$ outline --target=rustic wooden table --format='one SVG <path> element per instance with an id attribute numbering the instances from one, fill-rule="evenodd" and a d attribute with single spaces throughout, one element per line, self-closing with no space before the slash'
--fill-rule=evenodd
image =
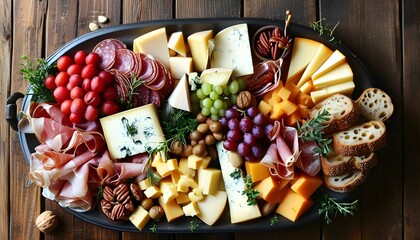
<path id="1" fill-rule="evenodd" d="M 5 106 L 7 96 L 16 91 L 25 92 L 27 84 L 18 73 L 22 55 L 28 55 L 31 59 L 48 56 L 69 40 L 89 32 L 88 24 L 100 15 L 106 16 L 111 20 L 106 26 L 158 19 L 212 17 L 249 17 L 283 19 L 285 10 L 290 9 L 293 13 L 293 22 L 305 25 L 324 17 L 327 25 L 333 26 L 340 22 L 333 35 L 362 60 L 371 72 L 378 86 L 390 94 L 395 104 L 395 112 L 388 124 L 388 146 L 379 152 L 380 163 L 371 173 L 368 180 L 359 189 L 359 210 L 354 217 L 338 217 L 330 226 L 322 221 L 316 221 L 308 225 L 288 230 L 264 232 L 209 234 L 161 234 L 127 233 L 105 229 L 78 219 L 54 203 L 41 197 L 40 188 L 28 182 L 28 167 L 24 159 L 16 132 L 10 129 L 5 120 L 5 110 L 1 111 L 0 180 L 0 239 L 209 239 L 409 239 L 420 239 L 420 165 L 418 161 L 418 142 L 420 131 L 416 125 L 420 119 L 419 96 L 418 92 L 420 71 L 418 60 L 420 56 L 418 45 L 420 38 L 420 2 L 416 0 L 356 0 L 352 1 L 336 0 L 304 0 L 300 1 L 284 0 L 96 0 L 90 1 L 24 0 L 2 0 L 0 4 L 0 106 Z M 47 209 L 54 211 L 60 218 L 60 228 L 46 236 L 37 230 L 34 223 L 38 214 Z"/>

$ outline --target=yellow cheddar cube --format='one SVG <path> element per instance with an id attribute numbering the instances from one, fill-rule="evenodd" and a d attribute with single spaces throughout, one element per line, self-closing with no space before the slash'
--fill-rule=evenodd
<path id="1" fill-rule="evenodd" d="M 159 163 L 163 163 L 164 162 L 161 156 L 160 152 L 158 152 L 154 154 L 151 164 L 151 166 L 156 168 Z"/>
<path id="2" fill-rule="evenodd" d="M 168 159 L 166 163 L 169 170 L 173 171 L 174 170 L 178 170 L 178 160 L 176 159 Z"/>
<path id="3" fill-rule="evenodd" d="M 170 200 L 175 199 L 178 195 L 177 189 L 177 185 L 173 183 L 172 182 L 171 180 L 167 179 L 162 179 L 159 184 L 160 186 L 160 191 L 162 192 L 163 200 L 165 203 L 169 201 Z"/>
<path id="4" fill-rule="evenodd" d="M 156 169 L 157 173 L 163 178 L 167 177 L 168 176 L 172 173 L 172 170 L 169 170 L 167 163 L 163 162 L 157 164 Z"/>
<path id="5" fill-rule="evenodd" d="M 313 206 L 313 202 L 309 199 L 305 199 L 304 197 L 290 189 L 289 189 L 283 199 L 280 203 L 276 210 L 277 213 L 285 217 L 294 222 L 305 212 L 311 207 Z"/>
<path id="6" fill-rule="evenodd" d="M 154 185 L 149 187 L 144 191 L 145 196 L 148 198 L 154 199 L 157 198 L 162 195 L 162 193 L 159 188 L 160 187 L 158 187 Z"/>
<path id="7" fill-rule="evenodd" d="M 177 186 L 177 191 L 180 192 L 188 192 L 190 187 L 193 188 L 197 188 L 198 186 L 197 182 L 189 175 L 180 175 L 180 177 Z"/>
<path id="8" fill-rule="evenodd" d="M 294 99 L 300 91 L 298 87 L 293 83 L 291 82 L 289 82 L 284 85 L 284 88 L 288 89 L 290 92 L 289 98 L 286 100 L 290 100 L 290 101 L 294 100 Z"/>
<path id="9" fill-rule="evenodd" d="M 194 188 L 191 192 L 188 193 L 188 197 L 190 198 L 191 202 L 198 202 L 202 200 L 204 198 L 203 193 L 203 189 L 199 187 L 196 187 L 198 188 Z"/>
<path id="10" fill-rule="evenodd" d="M 202 162 L 203 162 L 203 158 L 200 157 L 195 155 L 192 155 L 188 156 L 188 168 L 193 169 L 198 169 Z"/>
<path id="11" fill-rule="evenodd" d="M 150 219 L 149 212 L 140 206 L 138 206 L 130 216 L 129 219 L 133 224 L 135 226 L 141 231 L 148 222 Z"/>
<path id="12" fill-rule="evenodd" d="M 163 200 L 163 198 L 162 196 L 158 198 L 158 201 L 160 205 L 164 210 L 166 217 L 167 221 L 170 222 L 184 215 L 184 213 L 182 210 L 181 206 L 173 199 L 165 203 Z"/>
<path id="13" fill-rule="evenodd" d="M 147 178 L 143 180 L 138 183 L 139 185 L 141 190 L 145 190 L 151 186 L 151 183 L 149 179 Z"/>
<path id="14" fill-rule="evenodd" d="M 192 201 L 189 198 L 187 193 L 179 192 L 177 197 L 175 198 L 177 203 L 182 206 L 183 205 L 190 203 Z"/>
<path id="15" fill-rule="evenodd" d="M 207 155 L 207 156 L 202 157 L 202 161 L 200 165 L 199 164 L 199 168 L 203 168 L 203 169 L 207 168 L 211 160 L 211 156 Z"/>
<path id="16" fill-rule="evenodd" d="M 302 118 L 301 119 L 300 111 L 296 111 L 294 112 L 290 115 L 286 117 L 285 122 L 287 126 L 292 126 L 296 127 L 298 121 L 299 122 L 300 122 Z"/>
<path id="17" fill-rule="evenodd" d="M 275 193 L 280 191 L 279 184 L 278 180 L 270 176 L 259 182 L 253 188 L 259 192 L 260 192 L 260 196 L 265 200 L 269 202 L 277 202 L 275 197 Z"/>
<path id="18" fill-rule="evenodd" d="M 278 120 L 282 118 L 286 115 L 283 109 L 282 108 L 280 103 L 275 103 L 277 104 L 274 104 L 271 112 L 270 119 L 273 120 Z"/>
<path id="19" fill-rule="evenodd" d="M 174 170 L 171 174 L 170 176 L 171 178 L 172 183 L 177 184 L 179 180 L 180 176 L 180 175 L 178 170 Z"/>
<path id="20" fill-rule="evenodd" d="M 278 95 L 282 100 L 290 100 L 291 92 L 290 90 L 285 87 L 283 87 L 279 90 Z"/>
<path id="21" fill-rule="evenodd" d="M 218 190 L 218 188 L 221 177 L 222 174 L 220 169 L 199 169 L 197 170 L 198 180 L 198 186 L 203 189 L 203 194 L 206 195 L 211 194 L 211 195 L 215 194 Z"/>
<path id="22" fill-rule="evenodd" d="M 284 100 L 286 101 L 282 101 L 280 104 L 281 109 L 285 112 L 285 114 L 289 116 L 290 115 L 298 109 L 297 105 L 288 100 Z"/>
<path id="23" fill-rule="evenodd" d="M 181 176 L 182 175 L 189 175 L 194 178 L 196 170 L 195 172 L 195 170 L 188 167 L 188 158 L 181 158 L 179 161 L 178 170 Z"/>
<path id="24" fill-rule="evenodd" d="M 197 202 L 190 202 L 190 203 L 182 207 L 182 209 L 184 213 L 185 216 L 192 216 L 190 217 L 198 215 L 200 212 L 200 210 L 197 205 Z"/>
<path id="25" fill-rule="evenodd" d="M 311 176 L 304 174 L 303 173 L 291 187 L 291 189 L 302 196 L 307 199 L 321 186 L 323 182 L 321 178 L 317 176 Z"/>
<path id="26" fill-rule="evenodd" d="M 271 176 L 270 171 L 269 173 L 269 168 L 263 165 L 258 162 L 254 162 L 246 161 L 245 163 L 245 167 L 247 175 L 250 175 L 251 177 L 252 182 L 257 182 L 267 178 Z"/>

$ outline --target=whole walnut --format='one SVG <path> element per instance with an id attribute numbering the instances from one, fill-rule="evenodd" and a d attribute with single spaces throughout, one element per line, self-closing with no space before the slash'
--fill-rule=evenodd
<path id="1" fill-rule="evenodd" d="M 36 219 L 36 225 L 37 227 L 41 232 L 48 233 L 52 232 L 58 225 L 58 219 L 56 215 L 51 211 L 45 211 L 39 215 Z"/>

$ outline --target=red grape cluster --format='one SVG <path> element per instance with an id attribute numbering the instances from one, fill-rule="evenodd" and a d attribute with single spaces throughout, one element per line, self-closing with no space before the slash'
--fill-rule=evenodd
<path id="1" fill-rule="evenodd" d="M 117 102 L 118 91 L 113 85 L 114 77 L 108 72 L 99 68 L 99 64 L 101 60 L 99 55 L 95 53 L 91 53 L 87 54 L 83 51 L 79 51 L 72 57 L 65 55 L 59 58 L 57 62 L 57 66 L 59 73 L 55 76 L 49 76 L 45 78 L 44 85 L 49 89 L 53 91 L 53 95 L 59 106 L 62 112 L 69 116 L 71 123 L 81 123 L 85 121 L 94 121 L 99 118 L 100 112 L 104 115 L 110 115 L 119 112 L 119 105 Z"/>
<path id="2" fill-rule="evenodd" d="M 251 107 L 245 110 L 240 110 L 234 106 L 226 111 L 225 116 L 218 121 L 227 129 L 226 139 L 223 144 L 224 148 L 229 151 L 236 151 L 248 161 L 260 160 L 263 156 L 267 148 L 269 140 L 268 141 L 267 133 L 271 130 L 273 126 L 270 122 L 268 117 L 262 113 L 255 107 Z"/>

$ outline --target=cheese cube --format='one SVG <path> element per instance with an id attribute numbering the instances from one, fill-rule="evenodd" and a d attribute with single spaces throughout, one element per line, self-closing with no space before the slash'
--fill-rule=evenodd
<path id="1" fill-rule="evenodd" d="M 163 162 L 157 164 L 156 169 L 157 173 L 163 178 L 167 177 L 168 176 L 172 173 L 173 170 L 169 170 L 167 163 Z"/>
<path id="2" fill-rule="evenodd" d="M 277 213 L 285 217 L 294 222 L 305 212 L 311 207 L 313 206 L 313 203 L 310 199 L 306 199 L 302 196 L 300 194 L 296 193 L 291 189 L 290 188 L 286 194 L 286 195 L 280 203 L 276 210 Z"/>
<path id="3" fill-rule="evenodd" d="M 160 187 L 160 191 L 162 192 L 162 195 L 164 203 L 166 203 L 170 200 L 175 199 L 178 195 L 177 189 L 177 185 L 172 183 L 172 181 L 168 179 L 164 179 L 159 182 Z"/>
<path id="4" fill-rule="evenodd" d="M 216 194 L 212 195 L 206 195 L 203 200 L 197 202 L 198 207 L 200 212 L 196 216 L 205 223 L 210 226 L 212 225 L 219 219 L 223 212 L 225 208 L 227 201 L 227 195 L 225 191 L 218 191 Z"/>
<path id="5" fill-rule="evenodd" d="M 210 54 L 209 51 L 209 42 L 213 37 L 213 31 L 211 30 L 208 30 L 204 31 L 196 32 L 190 35 L 187 39 L 193 60 L 194 65 L 194 69 L 199 72 L 200 72 L 204 71 L 207 67 L 207 66 L 209 59 Z"/>
<path id="6" fill-rule="evenodd" d="M 189 156 L 188 157 L 188 168 L 193 169 L 198 169 L 202 162 L 203 162 L 203 158 L 195 155 L 191 155 Z"/>
<path id="7" fill-rule="evenodd" d="M 163 27 L 149 32 L 138 37 L 134 40 L 133 45 L 133 50 L 136 54 L 138 52 L 152 55 L 154 58 L 162 62 L 168 69 L 170 68 L 169 59 L 168 41 L 167 40 L 166 29 Z"/>
<path id="8" fill-rule="evenodd" d="M 187 52 L 184 40 L 183 32 L 181 31 L 177 32 L 173 32 L 169 38 L 168 43 L 168 48 L 171 49 L 180 55 L 186 57 Z"/>
<path id="9" fill-rule="evenodd" d="M 144 191 L 145 196 L 148 198 L 154 199 L 157 198 L 162 195 L 162 193 L 159 188 L 160 187 L 158 187 L 154 185 L 149 187 Z"/>
<path id="10" fill-rule="evenodd" d="M 249 174 L 251 177 L 252 182 L 257 182 L 267 178 L 271 176 L 270 171 L 269 173 L 269 168 L 263 165 L 258 162 L 255 162 L 245 161 L 245 168 L 248 176 Z"/>
<path id="11" fill-rule="evenodd" d="M 259 111 L 263 113 L 264 115 L 268 115 L 271 112 L 272 108 L 268 103 L 264 101 L 260 101 L 260 102 L 258 106 Z"/>
<path id="12" fill-rule="evenodd" d="M 202 157 L 202 161 L 200 165 L 199 164 L 199 168 L 203 168 L 203 169 L 207 168 L 209 164 L 211 161 L 211 156 L 207 155 L 207 156 Z"/>
<path id="13" fill-rule="evenodd" d="M 171 175 L 170 175 L 172 183 L 177 184 L 179 180 L 180 176 L 180 175 L 178 170 L 173 170 L 175 171 L 172 171 Z"/>
<path id="14" fill-rule="evenodd" d="M 237 25 L 231 26 L 220 31 L 214 38 L 214 42 L 215 46 L 212 54 L 211 63 L 211 67 L 214 68 L 224 67 L 225 68 L 233 69 L 233 76 L 238 77 L 253 74 L 253 64 L 250 44 L 247 24 L 239 24 Z"/>
<path id="15" fill-rule="evenodd" d="M 105 117 L 101 118 L 100 121 L 111 158 L 114 159 L 119 159 L 145 152 L 148 150 L 158 147 L 165 139 L 163 132 L 161 128 L 156 109 L 153 103 L 147 105 L 135 108 Z"/>
<path id="16" fill-rule="evenodd" d="M 139 185 L 141 190 L 145 190 L 151 186 L 151 183 L 149 179 L 147 178 L 139 182 Z"/>
<path id="17" fill-rule="evenodd" d="M 317 176 L 310 176 L 306 174 L 302 174 L 297 180 L 291 187 L 291 189 L 302 196 L 307 199 L 321 186 L 323 182 L 321 178 Z"/>
<path id="18" fill-rule="evenodd" d="M 192 72 L 193 70 L 193 59 L 190 57 L 181 57 L 175 56 L 177 57 L 170 57 L 169 59 L 171 75 L 176 79 L 181 79 L 184 74 L 187 74 Z"/>
<path id="19" fill-rule="evenodd" d="M 188 167 L 188 158 L 181 158 L 179 162 L 178 169 L 179 173 L 182 175 L 190 175 L 192 177 L 196 176 L 195 175 L 195 170 Z"/>
<path id="20" fill-rule="evenodd" d="M 166 163 L 169 170 L 173 171 L 174 170 L 178 170 L 178 160 L 176 159 L 168 159 Z"/>
<path id="21" fill-rule="evenodd" d="M 281 190 L 279 182 L 271 176 L 259 182 L 254 185 L 254 190 L 256 190 L 260 192 L 260 196 L 265 200 L 269 202 L 274 203 L 278 202 L 281 199 L 277 199 L 278 195 L 277 193 Z"/>
<path id="22" fill-rule="evenodd" d="M 161 156 L 161 153 L 159 152 L 155 152 L 157 153 L 154 153 L 151 164 L 151 166 L 156 168 L 158 165 L 159 164 L 164 162 Z"/>
<path id="23" fill-rule="evenodd" d="M 290 101 L 288 100 L 284 100 L 286 101 L 283 101 L 279 104 L 281 108 L 285 113 L 287 115 L 291 115 L 293 113 L 298 109 L 297 105 L 296 105 Z"/>
<path id="24" fill-rule="evenodd" d="M 188 192 L 189 188 L 197 188 L 198 186 L 197 182 L 189 175 L 181 175 L 178 182 L 177 187 L 177 191 L 182 192 Z"/>
<path id="25" fill-rule="evenodd" d="M 199 169 L 197 170 L 198 180 L 198 186 L 203 189 L 203 194 L 206 195 L 211 194 L 215 194 L 218 190 L 219 182 L 221 178 L 221 171 L 218 169 Z"/>
<path id="26" fill-rule="evenodd" d="M 149 213 L 145 209 L 140 206 L 138 206 L 130 216 L 129 219 L 133 224 L 135 226 L 141 231 L 148 222 L 150 219 Z"/>
<path id="27" fill-rule="evenodd" d="M 203 189 L 199 187 L 196 188 L 194 188 L 190 193 L 189 191 L 188 196 L 192 202 L 196 202 L 200 201 L 204 198 L 203 193 Z"/>
<path id="28" fill-rule="evenodd" d="M 177 197 L 175 198 L 177 203 L 180 205 L 184 205 L 191 202 L 190 198 L 189 198 L 187 193 L 179 192 Z"/>
<path id="29" fill-rule="evenodd" d="M 200 213 L 200 209 L 198 207 L 196 202 L 190 202 L 190 203 L 182 207 L 182 209 L 184 213 L 185 216 L 195 216 Z"/>
<path id="30" fill-rule="evenodd" d="M 164 210 L 166 218 L 168 222 L 171 222 L 176 219 L 184 215 L 184 213 L 180 205 L 176 203 L 177 202 L 173 199 L 165 203 L 163 200 L 163 198 L 162 196 L 158 198 L 158 201 L 160 205 Z"/>

